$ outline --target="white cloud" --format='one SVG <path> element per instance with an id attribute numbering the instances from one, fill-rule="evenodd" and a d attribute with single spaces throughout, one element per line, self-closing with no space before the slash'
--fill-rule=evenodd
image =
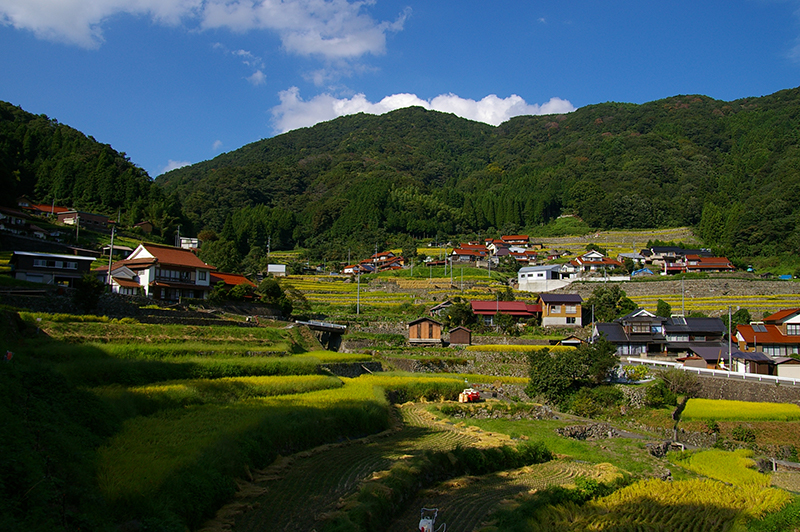
<path id="1" fill-rule="evenodd" d="M 217 151 L 221 149 L 223 145 L 223 142 L 219 139 L 215 141 L 212 146 L 212 151 Z"/>
<path id="2" fill-rule="evenodd" d="M 176 161 L 170 159 L 167 165 L 161 169 L 161 174 L 163 174 L 176 169 L 191 165 L 192 163 L 188 161 Z"/>
<path id="3" fill-rule="evenodd" d="M 221 28 L 239 32 L 255 30 L 267 30 L 278 34 L 285 49 L 290 53 L 319 56 L 329 59 L 351 59 L 367 54 L 379 54 L 384 53 L 387 33 L 400 31 L 411 10 L 407 9 L 392 22 L 379 22 L 364 12 L 364 8 L 372 4 L 374 0 L 83 0 L 0 0 L 0 24 L 31 31 L 40 38 L 64 42 L 87 48 L 97 48 L 103 43 L 103 24 L 111 17 L 121 14 L 150 17 L 157 23 L 172 25 L 190 21 L 203 29 Z"/>
<path id="4" fill-rule="evenodd" d="M 306 127 L 341 116 L 362 112 L 377 115 L 401 108 L 413 106 L 420 106 L 428 109 L 451 113 L 461 117 L 494 125 L 498 125 L 515 116 L 526 115 L 559 114 L 573 111 L 575 108 L 569 101 L 554 97 L 544 104 L 529 104 L 516 94 L 503 99 L 495 95 L 490 95 L 478 101 L 462 98 L 453 94 L 440 95 L 430 100 L 424 100 L 413 94 L 402 93 L 388 96 L 376 103 L 369 102 L 363 94 L 358 94 L 350 98 L 337 98 L 329 94 L 321 94 L 307 101 L 301 98 L 297 87 L 293 87 L 279 94 L 280 104 L 272 109 L 276 132 L 283 132 L 302 127 Z"/>
<path id="5" fill-rule="evenodd" d="M 266 79 L 266 75 L 260 70 L 258 70 L 250 76 L 246 78 L 250 83 L 256 86 L 265 84 Z"/>
<path id="6" fill-rule="evenodd" d="M 120 14 L 130 14 L 140 16 L 149 16 L 155 21 L 163 24 L 172 25 L 178 24 L 182 19 L 195 13 L 203 0 L 0 0 L 0 23 L 33 32 L 39 38 L 75 44 L 85 48 L 96 48 L 103 42 L 102 23 L 110 17 Z"/>

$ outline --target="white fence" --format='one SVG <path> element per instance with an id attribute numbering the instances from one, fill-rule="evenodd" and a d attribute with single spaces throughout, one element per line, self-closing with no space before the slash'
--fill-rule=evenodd
<path id="1" fill-rule="evenodd" d="M 670 367 L 699 374 L 738 380 L 751 381 L 756 381 L 780 384 L 785 384 L 797 386 L 800 385 L 800 379 L 748 373 L 742 373 L 703 368 L 687 367 L 680 363 L 637 358 L 627 358 L 628 362 L 635 365 L 642 365 L 656 367 Z"/>

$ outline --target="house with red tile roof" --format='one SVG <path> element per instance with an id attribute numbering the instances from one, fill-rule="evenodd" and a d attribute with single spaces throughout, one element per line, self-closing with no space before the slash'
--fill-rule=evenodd
<path id="1" fill-rule="evenodd" d="M 224 282 L 226 291 L 241 284 L 244 284 L 255 289 L 256 285 L 243 275 L 230 273 L 218 272 L 213 272 L 211 275 L 211 285 L 215 286 L 220 282 Z"/>
<path id="2" fill-rule="evenodd" d="M 539 316 L 542 310 L 540 305 L 530 304 L 523 301 L 470 301 L 473 313 L 487 325 L 494 325 L 494 316 L 501 314 L 508 315 L 520 319 L 527 319 Z"/>
<path id="3" fill-rule="evenodd" d="M 772 357 L 787 357 L 793 354 L 800 353 L 800 309 L 784 309 L 764 318 L 763 321 L 744 325 L 737 325 L 736 338 L 740 351 L 761 351 Z"/>
<path id="4" fill-rule="evenodd" d="M 505 243 L 509 245 L 527 246 L 529 243 L 529 235 L 501 235 L 501 240 Z"/>
<path id="5" fill-rule="evenodd" d="M 481 249 L 466 249 L 462 247 L 453 250 L 450 255 L 452 261 L 459 262 L 473 262 L 485 259 L 487 255 L 485 248 Z"/>
<path id="6" fill-rule="evenodd" d="M 617 268 L 621 268 L 623 264 L 618 261 L 607 257 L 594 249 L 564 264 L 561 269 L 562 277 L 580 277 L 587 274 L 598 273 L 606 273 Z"/>
<path id="7" fill-rule="evenodd" d="M 156 299 L 175 301 L 185 298 L 205 299 L 212 288 L 211 274 L 216 268 L 205 263 L 189 250 L 159 244 L 141 243 L 125 260 L 113 262 L 111 266 L 111 285 L 117 284 L 121 289 L 134 282 L 141 288 L 146 296 Z M 107 280 L 108 270 L 107 266 L 101 273 Z"/>

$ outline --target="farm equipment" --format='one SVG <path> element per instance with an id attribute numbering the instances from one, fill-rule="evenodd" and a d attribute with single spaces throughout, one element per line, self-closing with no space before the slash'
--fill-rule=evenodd
<path id="1" fill-rule="evenodd" d="M 466 388 L 459 394 L 458 401 L 460 403 L 479 402 L 481 398 L 479 391 L 472 388 Z"/>
<path id="2" fill-rule="evenodd" d="M 419 528 L 419 532 L 445 532 L 446 528 L 445 523 L 436 528 L 435 522 L 438 515 L 438 508 L 422 508 L 421 512 L 421 516 L 418 528 Z"/>

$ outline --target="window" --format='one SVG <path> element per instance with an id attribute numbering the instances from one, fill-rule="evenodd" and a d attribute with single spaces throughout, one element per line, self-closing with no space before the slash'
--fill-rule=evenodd
<path id="1" fill-rule="evenodd" d="M 428 326 L 428 338 L 433 338 L 434 336 L 434 334 L 433 329 L 434 331 L 433 323 L 429 323 Z"/>
<path id="2" fill-rule="evenodd" d="M 559 313 L 561 312 L 561 308 L 560 305 L 550 305 L 550 313 L 553 314 Z"/>
<path id="3" fill-rule="evenodd" d="M 800 324 L 787 324 L 786 328 L 787 332 L 786 334 L 789 335 L 800 335 Z"/>
<path id="4" fill-rule="evenodd" d="M 198 280 L 201 281 L 206 281 L 207 277 L 207 272 L 205 271 L 199 271 L 198 274 Z"/>
<path id="5" fill-rule="evenodd" d="M 565 305 L 565 310 L 567 314 L 575 314 L 577 311 L 577 306 L 575 305 Z"/>
<path id="6" fill-rule="evenodd" d="M 34 259 L 33 262 L 34 267 L 46 267 L 47 265 L 47 261 L 43 259 Z"/>
<path id="7" fill-rule="evenodd" d="M 650 332 L 650 328 L 649 324 L 645 323 L 633 323 L 632 326 L 632 332 L 635 333 L 648 333 Z"/>
<path id="8" fill-rule="evenodd" d="M 566 317 L 566 323 L 569 324 L 576 324 L 576 318 L 574 317 Z"/>

